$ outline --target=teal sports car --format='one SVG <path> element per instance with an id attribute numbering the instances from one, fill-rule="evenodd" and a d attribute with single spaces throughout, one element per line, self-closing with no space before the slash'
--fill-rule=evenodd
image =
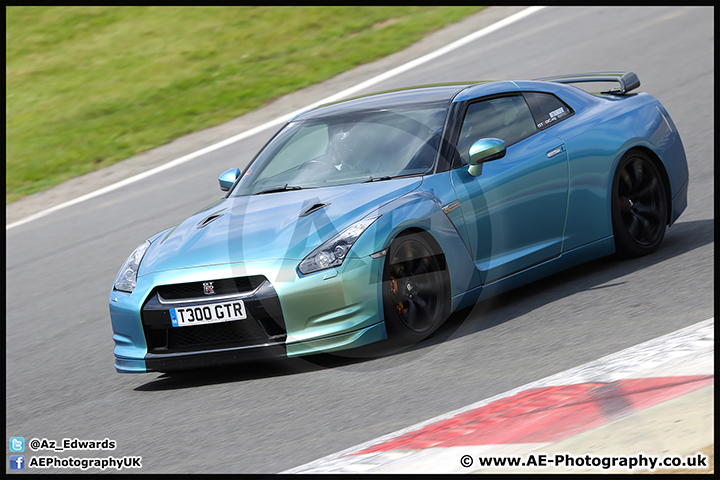
<path id="1" fill-rule="evenodd" d="M 153 235 L 131 254 L 116 277 L 109 300 L 115 347 L 115 366 L 118 372 L 160 372 L 266 359 L 294 357 L 353 348 L 384 340 L 408 346 L 429 336 L 456 310 L 583 262 L 616 253 L 627 256 L 645 255 L 658 249 L 666 230 L 686 208 L 688 169 L 681 138 L 666 109 L 651 94 L 635 92 L 641 83 L 633 72 L 608 72 L 525 80 L 427 86 L 374 94 L 318 107 L 293 118 L 266 145 L 245 169 L 231 168 L 218 177 L 225 197 L 175 226 Z M 591 94 L 573 85 L 584 82 L 610 83 L 614 88 Z"/>

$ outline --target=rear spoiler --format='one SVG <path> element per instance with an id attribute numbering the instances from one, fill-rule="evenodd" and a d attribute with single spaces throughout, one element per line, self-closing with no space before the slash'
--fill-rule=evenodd
<path id="1" fill-rule="evenodd" d="M 600 92 L 618 95 L 623 95 L 630 91 L 639 87 L 640 82 L 637 76 L 634 72 L 600 72 L 596 73 L 590 73 L 566 75 L 535 79 L 541 81 L 549 81 L 563 84 L 593 82 L 618 82 L 620 85 L 619 89 L 617 88 Z"/>

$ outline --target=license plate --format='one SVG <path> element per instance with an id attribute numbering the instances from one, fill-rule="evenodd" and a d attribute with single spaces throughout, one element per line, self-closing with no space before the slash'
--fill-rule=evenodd
<path id="1" fill-rule="evenodd" d="M 199 305 L 190 307 L 172 308 L 169 311 L 173 327 L 195 326 L 239 320 L 247 318 L 243 300 L 237 300 L 232 302 L 209 304 L 211 305 Z"/>

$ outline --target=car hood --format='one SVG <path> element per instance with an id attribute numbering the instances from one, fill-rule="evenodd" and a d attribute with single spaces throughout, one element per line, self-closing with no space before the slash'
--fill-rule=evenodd
<path id="1" fill-rule="evenodd" d="M 302 259 L 324 242 L 384 204 L 408 193 L 419 187 L 422 182 L 422 177 L 410 177 L 376 182 L 248 196 L 224 199 L 198 212 L 179 225 L 158 236 L 147 251 L 139 269 L 140 276 L 158 271 L 235 262 L 274 259 Z"/>

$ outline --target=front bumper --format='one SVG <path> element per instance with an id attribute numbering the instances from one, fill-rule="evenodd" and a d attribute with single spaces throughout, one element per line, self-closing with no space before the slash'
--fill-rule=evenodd
<path id="1" fill-rule="evenodd" d="M 348 257 L 341 267 L 303 276 L 296 272 L 297 261 L 281 260 L 236 263 L 158 272 L 140 277 L 133 293 L 113 291 L 110 296 L 110 309 L 115 341 L 115 369 L 122 373 L 139 373 L 151 371 L 165 371 L 298 356 L 357 347 L 385 339 L 386 334 L 382 316 L 380 279 L 383 259 Z M 246 290 L 239 288 L 230 295 L 244 300 L 248 313 L 246 320 L 199 326 L 177 328 L 171 327 L 168 309 L 197 302 L 213 303 L 212 297 L 195 292 L 193 298 L 179 293 L 168 303 L 167 287 L 181 293 L 186 286 L 204 282 L 253 278 Z"/>

